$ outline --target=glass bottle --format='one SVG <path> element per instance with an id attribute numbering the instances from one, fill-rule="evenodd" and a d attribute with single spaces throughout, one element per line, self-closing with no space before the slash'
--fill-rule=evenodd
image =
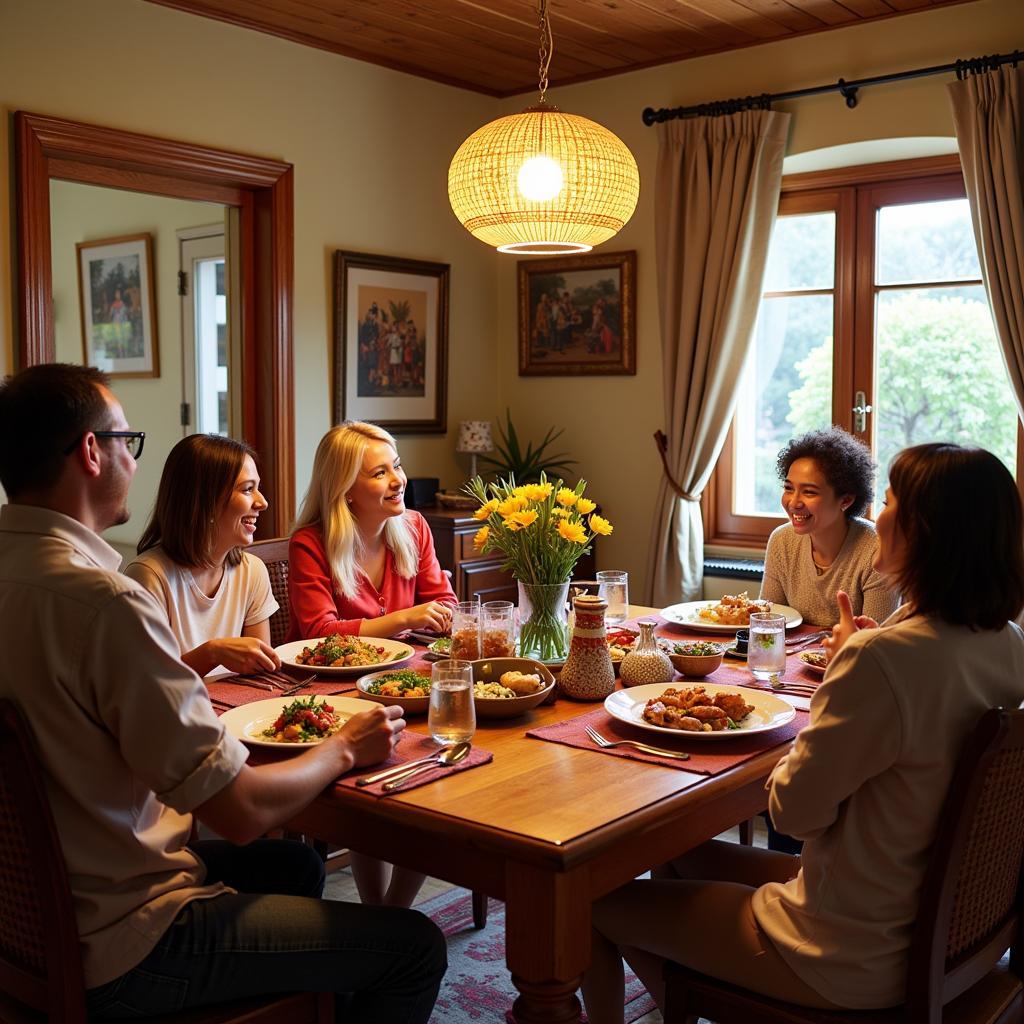
<path id="1" fill-rule="evenodd" d="M 668 683 L 676 675 L 670 659 L 658 646 L 654 635 L 655 621 L 649 619 L 639 620 L 640 635 L 633 648 L 623 658 L 620 668 L 620 676 L 625 686 Z"/>
<path id="2" fill-rule="evenodd" d="M 561 694 L 572 699 L 588 701 L 602 700 L 614 690 L 615 672 L 607 644 L 604 618 L 608 603 L 604 599 L 595 595 L 580 594 L 574 598 L 574 625 L 568 657 L 559 677 L 559 689 Z"/>

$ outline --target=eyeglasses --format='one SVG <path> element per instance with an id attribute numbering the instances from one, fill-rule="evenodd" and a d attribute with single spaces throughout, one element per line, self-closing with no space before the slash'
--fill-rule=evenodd
<path id="1" fill-rule="evenodd" d="M 136 462 L 142 454 L 146 433 L 142 431 L 106 431 L 99 430 L 91 432 L 98 438 L 124 438 L 126 447 Z M 73 451 L 85 435 L 83 433 L 64 449 L 63 454 L 68 455 Z"/>

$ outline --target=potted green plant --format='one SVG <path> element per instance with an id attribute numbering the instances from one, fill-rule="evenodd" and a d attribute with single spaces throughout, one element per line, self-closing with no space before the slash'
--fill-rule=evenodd
<path id="1" fill-rule="evenodd" d="M 478 460 L 485 471 L 499 480 L 512 479 L 519 484 L 537 483 L 543 474 L 553 477 L 565 477 L 569 468 L 577 464 L 577 460 L 569 459 L 565 453 L 554 453 L 549 450 L 552 443 L 564 433 L 564 428 L 551 427 L 538 445 L 528 441 L 524 449 L 507 408 L 505 426 L 497 424 L 500 441 L 495 443 L 496 457 L 483 456 Z"/>

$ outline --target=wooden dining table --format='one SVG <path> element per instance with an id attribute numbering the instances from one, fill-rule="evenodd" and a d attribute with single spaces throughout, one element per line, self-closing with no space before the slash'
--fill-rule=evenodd
<path id="1" fill-rule="evenodd" d="M 387 797 L 376 797 L 338 785 L 326 789 L 289 827 L 505 901 L 506 963 L 519 993 L 513 1009 L 518 1024 L 549 1024 L 579 1021 L 580 1005 L 575 993 L 590 959 L 590 910 L 592 901 L 766 808 L 766 778 L 790 744 L 774 745 L 714 777 L 526 737 L 527 730 L 583 714 L 601 705 L 560 699 L 516 719 L 479 721 L 474 743 L 493 753 L 493 762 Z M 425 720 L 411 718 L 408 728 L 425 733 Z M 633 606 L 631 621 L 655 610 Z"/>

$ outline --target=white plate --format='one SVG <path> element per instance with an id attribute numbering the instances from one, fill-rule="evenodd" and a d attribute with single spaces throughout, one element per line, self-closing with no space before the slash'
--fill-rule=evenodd
<path id="1" fill-rule="evenodd" d="M 816 648 L 799 652 L 797 656 L 800 662 L 802 667 L 813 673 L 823 675 L 827 666 L 819 666 L 805 660 L 804 655 L 812 653 L 823 653 L 823 648 Z"/>
<path id="2" fill-rule="evenodd" d="M 229 734 L 250 746 L 272 748 L 280 750 L 302 750 L 318 744 L 323 740 L 312 743 L 278 743 L 264 738 L 260 735 L 263 730 L 270 728 L 283 709 L 297 698 L 293 696 L 255 701 L 226 711 L 219 717 Z M 332 706 L 337 714 L 344 720 L 369 709 L 370 705 L 356 698 L 340 696 L 327 696 L 323 700 Z"/>
<path id="3" fill-rule="evenodd" d="M 695 631 L 722 634 L 734 634 L 738 629 L 747 628 L 744 624 L 730 625 L 708 622 L 699 618 L 697 614 L 700 609 L 716 605 L 719 601 L 703 600 L 678 604 L 662 609 L 660 615 L 669 622 Z M 803 618 L 795 608 L 779 604 L 772 604 L 772 613 L 784 615 L 786 619 L 785 625 L 788 630 L 802 624 Z"/>
<path id="4" fill-rule="evenodd" d="M 395 640 L 360 636 L 358 639 L 374 646 L 384 648 L 386 654 L 393 655 L 380 663 L 371 665 L 338 667 L 308 665 L 295 660 L 305 647 L 312 648 L 325 637 L 297 641 L 279 646 L 275 649 L 284 664 L 291 667 L 314 672 L 321 677 L 359 675 L 368 672 L 399 667 L 413 658 L 415 650 L 407 644 Z"/>
<path id="5" fill-rule="evenodd" d="M 660 697 L 671 684 L 647 684 L 613 692 L 604 700 L 604 707 L 614 718 L 649 731 L 683 737 L 687 739 L 714 740 L 733 738 L 748 734 L 765 732 L 785 724 L 795 717 L 795 707 L 774 694 L 733 685 L 700 683 L 711 697 L 718 693 L 742 694 L 747 704 L 755 708 L 741 723 L 738 730 L 730 729 L 712 732 L 690 732 L 654 725 L 643 720 L 642 714 L 648 700 Z M 675 689 L 683 689 L 685 685 L 677 684 Z"/>

